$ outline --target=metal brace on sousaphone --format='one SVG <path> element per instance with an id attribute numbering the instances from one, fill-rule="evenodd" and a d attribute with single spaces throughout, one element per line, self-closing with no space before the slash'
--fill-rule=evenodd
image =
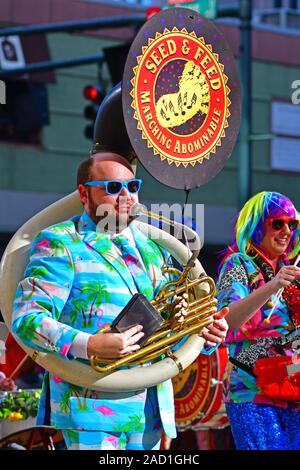
<path id="1" fill-rule="evenodd" d="M 175 7 L 155 15 L 142 27 L 132 44 L 126 63 L 122 84 L 114 88 L 100 107 L 95 125 L 93 153 L 102 148 L 127 156 L 129 161 L 134 154 L 152 176 L 167 186 L 189 190 L 207 183 L 221 170 L 232 152 L 238 132 L 240 111 L 239 82 L 232 54 L 222 35 L 213 24 L 194 11 Z M 177 325 L 174 332 L 170 330 L 170 322 L 164 325 L 163 339 L 157 351 L 152 352 L 153 340 L 145 347 L 150 355 L 136 358 L 141 366 L 100 372 L 82 361 L 76 360 L 65 361 L 50 353 L 38 353 L 20 343 L 25 352 L 45 369 L 66 381 L 79 386 L 102 391 L 137 390 L 153 386 L 177 375 L 179 371 L 189 366 L 201 352 L 204 342 L 199 333 L 205 324 L 210 323 L 216 310 L 214 298 L 214 283 L 208 278 L 201 278 L 205 273 L 197 257 L 200 249 L 200 242 L 196 233 L 189 229 L 188 238 L 195 240 L 193 252 L 176 238 L 154 226 L 133 220 L 140 230 L 169 252 L 184 269 L 177 284 L 168 284 L 155 301 L 158 309 L 170 308 L 169 299 L 180 295 L 183 290 L 188 292 L 191 311 L 186 317 L 184 328 Z M 22 279 L 28 260 L 31 244 L 38 232 L 45 228 L 74 216 L 83 210 L 77 190 L 42 211 L 27 222 L 18 230 L 10 242 L 3 256 L 0 269 L 0 308 L 6 323 L 11 329 L 12 307 L 18 282 Z M 172 348 L 183 335 L 188 337 L 174 352 Z M 149 358 L 153 359 L 153 353 L 165 357 L 148 364 Z M 201 97 L 195 97 L 191 90 L 196 92 L 201 89 Z M 93 359 L 92 363 L 98 368 L 98 362 Z"/>

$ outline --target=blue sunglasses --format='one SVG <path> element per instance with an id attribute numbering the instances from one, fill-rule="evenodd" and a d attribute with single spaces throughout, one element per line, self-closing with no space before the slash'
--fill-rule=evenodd
<path id="1" fill-rule="evenodd" d="M 86 182 L 85 185 L 90 186 L 105 186 L 106 192 L 107 194 L 112 195 L 118 195 L 122 190 L 124 186 L 130 194 L 138 193 L 141 187 L 142 181 L 141 179 L 132 179 L 128 181 L 111 180 L 101 181 L 96 181 Z"/>

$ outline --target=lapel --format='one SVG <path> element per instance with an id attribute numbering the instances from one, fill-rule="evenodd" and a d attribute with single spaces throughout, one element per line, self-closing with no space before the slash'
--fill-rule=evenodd
<path id="1" fill-rule="evenodd" d="M 161 280 L 161 267 L 163 263 L 162 255 L 158 247 L 153 243 L 151 239 L 147 237 L 139 231 L 137 227 L 132 223 L 130 226 L 137 248 L 141 256 L 148 275 L 151 281 L 152 287 L 155 290 L 158 284 Z"/>
<path id="2" fill-rule="evenodd" d="M 78 229 L 79 235 L 84 243 L 91 249 L 95 251 L 111 265 L 112 265 L 122 278 L 133 295 L 137 291 L 133 281 L 132 277 L 129 272 L 126 265 L 121 257 L 116 250 L 109 235 L 105 233 L 97 231 L 96 225 L 87 214 L 85 211 L 84 211 L 78 222 Z"/>

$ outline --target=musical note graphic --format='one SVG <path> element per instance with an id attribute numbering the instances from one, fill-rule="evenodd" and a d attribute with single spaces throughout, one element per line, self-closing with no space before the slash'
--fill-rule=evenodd
<path id="1" fill-rule="evenodd" d="M 161 96 L 155 105 L 157 118 L 160 125 L 165 128 L 175 127 L 185 123 L 197 113 L 207 114 L 210 99 L 209 92 L 209 87 L 206 81 L 206 77 L 201 71 L 199 66 L 195 65 L 193 61 L 188 61 L 185 65 L 181 77 L 178 77 L 179 81 L 178 86 L 180 90 L 176 93 L 171 93 Z"/>

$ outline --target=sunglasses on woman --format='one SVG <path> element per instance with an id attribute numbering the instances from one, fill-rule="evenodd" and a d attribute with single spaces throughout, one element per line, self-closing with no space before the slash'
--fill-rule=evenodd
<path id="1" fill-rule="evenodd" d="M 284 224 L 287 224 L 289 229 L 289 230 L 293 231 L 297 229 L 298 227 L 299 221 L 295 219 L 287 219 L 281 218 L 279 219 L 267 219 L 270 223 L 273 230 L 275 231 L 279 231 L 283 228 Z"/>
<path id="2" fill-rule="evenodd" d="M 141 187 L 142 181 L 141 179 L 132 179 L 128 181 L 111 180 L 99 181 L 94 181 L 86 182 L 85 185 L 90 186 L 105 186 L 106 193 L 110 195 L 118 195 L 122 190 L 124 186 L 130 194 L 133 194 L 138 193 Z"/>

